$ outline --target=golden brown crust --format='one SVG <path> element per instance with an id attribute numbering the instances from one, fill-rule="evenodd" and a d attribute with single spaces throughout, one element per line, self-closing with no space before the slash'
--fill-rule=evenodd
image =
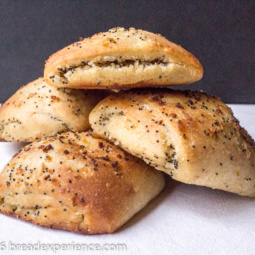
<path id="1" fill-rule="evenodd" d="M 114 142 L 132 154 L 141 158 L 154 167 L 167 173 L 177 180 L 182 182 L 206 186 L 224 190 L 247 196 L 255 197 L 255 145 L 253 140 L 239 124 L 229 107 L 219 99 L 201 92 L 165 90 L 134 90 L 123 92 L 107 97 L 94 108 L 90 115 L 90 122 L 94 132 L 98 135 Z"/>
<path id="2" fill-rule="evenodd" d="M 185 50 L 181 47 L 169 41 L 161 35 L 131 28 L 127 30 L 123 28 L 115 28 L 103 33 L 96 34 L 90 38 L 85 39 L 68 46 L 52 55 L 46 63 L 44 75 L 45 79 L 50 85 L 58 87 L 106 89 L 111 88 L 125 88 L 154 86 L 177 85 L 191 83 L 201 79 L 203 74 L 203 69 L 199 61 L 190 53 Z"/>
<path id="3" fill-rule="evenodd" d="M 109 233 L 114 231 L 140 210 L 164 188 L 164 176 L 147 165 L 142 161 L 128 154 L 117 147 L 99 138 L 94 138 L 92 133 L 67 133 L 45 139 L 26 146 L 6 165 L 0 176 L 0 212 L 38 225 L 72 231 L 84 234 L 92 234 Z"/>
<path id="4" fill-rule="evenodd" d="M 79 131 L 88 130 L 90 126 L 89 125 L 88 116 L 90 112 L 97 103 L 107 95 L 105 92 L 86 90 L 79 90 L 56 88 L 48 85 L 42 77 L 25 86 L 21 87 L 15 94 L 4 103 L 0 109 L 0 141 L 24 141 L 29 142 L 40 139 L 44 136 L 49 136 L 68 131 Z"/>

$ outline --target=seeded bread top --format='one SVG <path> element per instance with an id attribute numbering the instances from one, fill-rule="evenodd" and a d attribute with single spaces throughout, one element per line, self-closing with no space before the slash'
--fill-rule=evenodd
<path id="1" fill-rule="evenodd" d="M 72 231 L 85 234 L 95 234 L 113 232 L 141 209 L 164 188 L 164 178 L 163 174 L 153 169 L 142 161 L 123 151 L 116 146 L 102 139 L 94 137 L 91 133 L 81 133 L 66 133 L 53 137 L 49 137 L 40 141 L 32 143 L 23 148 L 20 153 L 16 154 L 5 167 L 0 176 L 0 212 L 43 226 Z"/>
<path id="2" fill-rule="evenodd" d="M 218 98 L 201 92 L 181 91 L 166 89 L 147 89 L 122 92 L 109 96 L 100 102 L 92 111 L 89 118 L 93 130 L 96 134 L 113 142 L 134 155 L 139 157 L 157 169 L 166 172 L 175 179 L 184 182 L 221 189 L 240 194 L 255 197 L 255 142 L 240 125 L 238 121 L 233 115 L 232 110 Z"/>
<path id="3" fill-rule="evenodd" d="M 90 112 L 97 103 L 108 93 L 104 92 L 88 90 L 77 90 L 65 88 L 56 88 L 48 85 L 43 78 L 40 78 L 22 87 L 10 98 L 4 103 L 0 109 L 0 140 L 15 142 L 20 142 L 24 141 L 29 142 L 40 139 L 45 136 L 49 136 L 68 131 L 82 131 L 90 129 L 88 118 Z"/>
<path id="4" fill-rule="evenodd" d="M 99 89 L 106 88 L 141 87 L 147 86 L 172 85 L 190 83 L 201 79 L 203 74 L 203 69 L 200 63 L 192 54 L 158 34 L 132 28 L 128 29 L 120 28 L 115 28 L 104 33 L 100 33 L 70 45 L 52 55 L 46 63 L 44 76 L 47 82 L 51 85 L 58 87 L 63 87 L 90 88 L 95 87 Z"/>

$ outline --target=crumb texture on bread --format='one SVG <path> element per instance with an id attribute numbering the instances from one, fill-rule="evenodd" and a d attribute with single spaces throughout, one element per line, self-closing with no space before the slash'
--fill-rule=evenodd
<path id="1" fill-rule="evenodd" d="M 179 46 L 169 41 L 165 38 L 158 34 L 155 34 L 142 30 L 118 28 L 114 28 L 104 33 L 100 33 L 76 43 L 72 44 L 52 55 L 46 63 L 44 76 L 46 80 L 50 85 L 58 87 L 85 88 L 94 88 L 96 89 L 142 87 L 185 84 L 194 82 L 202 78 L 203 73 L 203 69 L 199 61 L 191 54 Z"/>
<path id="2" fill-rule="evenodd" d="M 13 157 L 0 174 L 0 212 L 38 225 L 86 234 L 96 234 L 113 232 L 122 225 L 141 209 L 164 188 L 164 177 L 162 173 L 156 171 L 141 160 L 136 158 L 112 144 L 102 139 L 94 137 L 92 133 L 80 133 L 66 133 L 29 144 Z"/>
<path id="3" fill-rule="evenodd" d="M 103 98 L 105 93 L 97 91 L 77 90 L 62 88 L 56 88 L 48 85 L 42 77 L 25 86 L 21 87 L 13 96 L 4 103 L 0 109 L 0 140 L 5 141 L 14 141 L 19 142 L 23 141 L 30 142 L 41 138 L 44 136 L 49 136 L 68 131 L 83 131 L 89 129 L 88 115 L 95 105 Z"/>
<path id="4" fill-rule="evenodd" d="M 90 114 L 90 123 L 94 132 L 98 135 L 113 142 L 132 154 L 140 158 L 157 169 L 166 172 L 176 180 L 186 183 L 201 185 L 224 190 L 246 196 L 255 197 L 255 142 L 244 129 L 240 126 L 238 121 L 233 115 L 232 110 L 218 98 L 201 92 L 181 91 L 166 89 L 149 89 L 147 90 L 133 90 L 117 93 L 106 98 L 97 105 Z"/>

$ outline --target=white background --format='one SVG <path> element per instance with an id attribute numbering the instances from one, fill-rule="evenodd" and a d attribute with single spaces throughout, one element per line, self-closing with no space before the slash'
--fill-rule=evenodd
<path id="1" fill-rule="evenodd" d="M 35 226 L 3 215 L 0 215 L 0 254 L 109 254 L 131 254 L 135 255 L 140 254 L 156 254 L 161 255 L 168 254 L 215 254 L 219 255 L 224 254 L 238 255 L 255 254 L 255 200 L 222 191 L 214 190 L 208 188 L 189 185 L 178 183 L 168 178 L 165 190 L 145 208 L 114 234 L 90 236 L 81 235 L 57 230 L 53 230 Z M 102 246 L 106 244 L 125 244 L 128 250 L 124 251 L 59 251 L 54 253 L 52 250 L 44 251 L 11 251 L 10 241 L 14 244 L 35 244 L 39 242 L 46 244 L 98 244 Z M 236 116 L 244 127 L 248 130 L 252 137 L 255 138 L 255 105 L 231 105 Z M 0 153 L 1 157 L 0 170 L 16 152 L 20 148 L 21 144 L 0 143 Z M 6 251 L 1 251 L 4 243 L 6 246 Z"/>

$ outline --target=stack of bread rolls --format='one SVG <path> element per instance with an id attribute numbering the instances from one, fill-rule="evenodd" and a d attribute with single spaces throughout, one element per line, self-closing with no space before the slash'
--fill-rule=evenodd
<path id="1" fill-rule="evenodd" d="M 43 77 L 22 87 L 9 99 L 0 108 L 0 140 L 8 142 L 29 142 L 26 146 L 10 160 L 1 173 L 0 178 L 0 212 L 38 225 L 86 234 L 112 233 L 145 206 L 164 189 L 165 178 L 172 178 L 184 183 L 200 185 L 223 190 L 251 197 L 255 196 L 255 142 L 240 125 L 229 107 L 218 98 L 201 92 L 181 91 L 162 87 L 192 83 L 201 79 L 203 75 L 203 69 L 199 61 L 190 53 L 160 35 L 141 30 L 116 28 L 104 33 L 100 33 L 72 44 L 54 54 L 47 60 Z"/>

